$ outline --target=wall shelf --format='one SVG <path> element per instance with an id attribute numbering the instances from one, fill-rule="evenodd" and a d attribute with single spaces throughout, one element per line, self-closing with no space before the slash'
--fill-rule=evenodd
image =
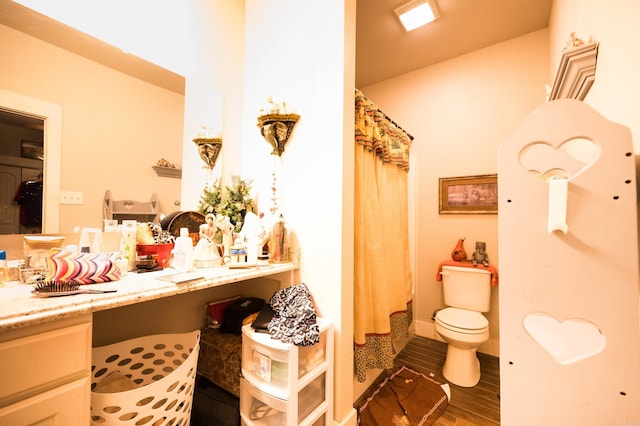
<path id="1" fill-rule="evenodd" d="M 169 167 L 156 166 L 152 166 L 153 169 L 159 177 L 167 177 L 172 178 L 181 179 L 182 175 L 182 169 Z"/>
<path id="2" fill-rule="evenodd" d="M 153 193 L 149 202 L 142 202 L 131 200 L 114 200 L 110 190 L 107 189 L 103 202 L 104 219 L 114 219 L 120 222 L 123 220 L 136 220 L 139 222 L 153 222 L 157 215 L 158 202 L 157 199 L 157 194 Z"/>

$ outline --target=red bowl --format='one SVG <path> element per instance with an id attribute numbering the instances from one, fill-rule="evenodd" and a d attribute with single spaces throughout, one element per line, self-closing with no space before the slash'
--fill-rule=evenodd
<path id="1" fill-rule="evenodd" d="M 158 261 L 159 265 L 165 268 L 169 266 L 170 262 L 171 254 L 174 247 L 174 243 L 167 243 L 163 244 L 137 244 L 136 246 L 137 256 L 151 255 L 158 254 Z"/>

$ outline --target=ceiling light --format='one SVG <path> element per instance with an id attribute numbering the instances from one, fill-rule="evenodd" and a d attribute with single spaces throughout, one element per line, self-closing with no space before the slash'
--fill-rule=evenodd
<path id="1" fill-rule="evenodd" d="M 394 10 L 395 13 L 399 18 L 407 32 L 433 21 L 439 17 L 439 14 L 435 4 L 435 0 L 414 0 Z"/>

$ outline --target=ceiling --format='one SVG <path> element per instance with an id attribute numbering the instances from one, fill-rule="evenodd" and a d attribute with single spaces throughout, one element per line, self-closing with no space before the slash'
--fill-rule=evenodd
<path id="1" fill-rule="evenodd" d="M 547 27 L 553 0 L 435 0 L 441 17 L 435 22 L 406 33 L 393 11 L 410 0 L 357 0 L 356 25 L 356 87 L 360 88 L 443 61 L 513 38 Z M 177 92 L 184 93 L 184 78 L 131 55 L 127 55 L 116 48 L 35 12 L 10 0 L 0 0 L 0 23 L 16 29 L 103 64 Z"/>
<path id="2" fill-rule="evenodd" d="M 136 56 L 127 54 L 120 49 L 64 24 L 32 10 L 11 0 L 0 0 L 0 24 L 10 27 L 96 62 L 137 78 L 183 95 L 185 90 L 185 81 L 184 77 Z"/>
<path id="3" fill-rule="evenodd" d="M 410 0 L 357 0 L 356 41 L 356 87 L 360 88 L 456 57 L 519 36 L 548 27 L 549 19 L 553 0 L 435 0 L 441 18 L 425 26 L 406 33 L 393 11 Z"/>

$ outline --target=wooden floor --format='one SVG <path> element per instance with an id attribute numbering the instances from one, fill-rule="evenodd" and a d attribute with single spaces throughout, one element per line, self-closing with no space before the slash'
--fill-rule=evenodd
<path id="1" fill-rule="evenodd" d="M 470 388 L 460 387 L 450 383 L 451 393 L 451 399 L 443 415 L 436 421 L 435 426 L 494 426 L 500 424 L 499 378 L 499 359 L 482 353 L 477 353 L 481 364 L 481 380 L 477 386 Z M 416 371 L 428 374 L 433 373 L 433 378 L 442 383 L 448 382 L 442 374 L 442 368 L 446 355 L 446 343 L 421 337 L 414 337 L 396 357 L 394 363 L 398 367 L 404 365 Z M 391 371 L 384 371 L 381 375 L 355 404 L 356 409 L 361 403 L 382 381 Z"/>

